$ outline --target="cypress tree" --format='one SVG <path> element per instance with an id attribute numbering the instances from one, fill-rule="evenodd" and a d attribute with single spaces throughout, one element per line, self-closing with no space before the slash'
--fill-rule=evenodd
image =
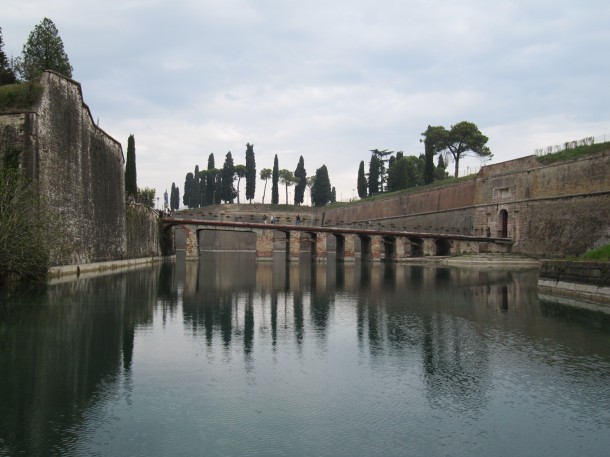
<path id="1" fill-rule="evenodd" d="M 301 155 L 296 169 L 294 173 L 295 181 L 296 181 L 295 188 L 294 201 L 295 205 L 299 205 L 303 203 L 304 199 L 305 189 L 307 185 L 307 174 L 304 165 L 304 160 Z"/>
<path id="2" fill-rule="evenodd" d="M 375 194 L 379 193 L 379 188 L 380 184 L 379 179 L 379 174 L 380 170 L 379 159 L 377 155 L 373 154 L 370 161 L 369 166 L 369 176 L 368 180 L 369 190 L 369 196 L 375 195 Z"/>
<path id="3" fill-rule="evenodd" d="M 170 209 L 173 211 L 178 209 L 178 207 L 176 204 L 176 193 L 177 189 L 174 182 L 172 182 L 172 184 L 170 194 Z"/>
<path id="4" fill-rule="evenodd" d="M 323 166 L 316 170 L 314 181 L 312 188 L 312 202 L 314 206 L 322 206 L 327 204 L 331 199 L 331 187 L 327 168 L 324 164 Z"/>
<path id="5" fill-rule="evenodd" d="M 216 173 L 214 155 L 215 154 L 211 153 L 208 158 L 208 163 L 206 177 L 206 204 L 211 205 L 215 204 L 216 194 Z"/>
<path id="6" fill-rule="evenodd" d="M 199 167 L 200 166 L 196 165 L 193 175 L 193 190 L 192 194 L 193 202 L 193 208 L 197 208 L 201 206 L 201 198 L 200 183 L 200 179 L 199 175 L 200 175 Z"/>
<path id="7" fill-rule="evenodd" d="M 364 161 L 361 161 L 359 166 L 357 182 L 357 186 L 358 194 L 360 198 L 367 198 L 367 191 L 368 185 L 365 173 L 365 166 Z"/>
<path id="8" fill-rule="evenodd" d="M 245 196 L 247 200 L 251 203 L 255 196 L 256 182 L 257 175 L 256 174 L 256 169 L 255 156 L 253 146 L 248 143 L 246 151 L 246 172 L 245 176 L 246 180 L 246 189 Z"/>
<path id="9" fill-rule="evenodd" d="M 137 195 L 138 190 L 137 185 L 136 161 L 135 144 L 135 139 L 133 134 L 131 134 L 128 139 L 127 153 L 125 175 L 125 187 L 126 195 L 135 198 Z"/>
<path id="10" fill-rule="evenodd" d="M 435 169 L 433 158 L 434 158 L 434 146 L 430 138 L 426 137 L 424 141 L 425 158 L 424 167 L 424 183 L 429 184 L 434 181 Z M 432 128 L 429 125 L 428 129 Z"/>
<path id="11" fill-rule="evenodd" d="M 234 186 L 235 168 L 230 150 L 226 155 L 224 164 L 221 173 L 222 178 L 221 183 L 221 193 L 220 198 L 226 203 L 233 203 L 237 193 Z"/>
<path id="12" fill-rule="evenodd" d="M 274 160 L 274 164 L 272 172 L 272 193 L 271 204 L 279 204 L 279 171 L 278 158 L 276 153 Z"/>
<path id="13" fill-rule="evenodd" d="M 190 172 L 186 174 L 185 181 L 183 199 L 183 205 L 189 208 L 192 208 L 193 200 L 193 173 Z"/>

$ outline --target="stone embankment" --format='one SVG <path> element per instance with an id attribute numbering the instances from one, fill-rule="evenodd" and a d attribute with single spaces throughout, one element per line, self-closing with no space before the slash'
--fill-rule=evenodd
<path id="1" fill-rule="evenodd" d="M 610 263 L 573 261 L 544 261 L 541 267 L 538 285 L 539 292 L 569 297 L 610 305 Z"/>

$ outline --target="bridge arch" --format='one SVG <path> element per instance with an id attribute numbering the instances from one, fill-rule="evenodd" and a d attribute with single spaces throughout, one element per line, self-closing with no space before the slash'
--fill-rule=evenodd
<path id="1" fill-rule="evenodd" d="M 451 253 L 451 242 L 447 239 L 441 238 L 435 240 L 435 255 L 438 256 L 449 256 Z"/>
<path id="2" fill-rule="evenodd" d="M 418 237 L 409 237 L 409 240 L 411 245 L 411 249 L 410 256 L 413 257 L 423 257 L 424 255 L 424 243 L 422 238 Z"/>

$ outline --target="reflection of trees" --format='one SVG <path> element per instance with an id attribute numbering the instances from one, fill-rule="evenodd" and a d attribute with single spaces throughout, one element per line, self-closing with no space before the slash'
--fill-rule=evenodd
<path id="1" fill-rule="evenodd" d="M 81 424 L 80 420 L 87 410 L 95 410 L 95 406 L 104 396 L 100 394 L 102 382 L 106 385 L 118 384 L 123 373 L 127 376 L 132 364 L 135 328 L 150 323 L 158 277 L 147 269 L 130 271 L 124 274 L 87 278 L 49 285 L 44 293 L 33 296 L 12 297 L 9 304 L 0 297 L 0 370 L 3 380 L 0 384 L 0 432 L 1 452 L 5 450 L 8 455 L 49 455 L 53 449 L 56 454 L 70 454 L 70 447 Z"/>
<path id="2" fill-rule="evenodd" d="M 424 369 L 424 378 L 426 385 L 428 398 L 432 405 L 442 408 L 455 409 L 462 412 L 479 410 L 485 401 L 486 392 L 490 384 L 490 374 L 487 345 L 482 335 L 471 322 L 458 317 L 444 314 L 429 314 L 424 316 L 423 325 L 424 332 L 421 345 Z"/>

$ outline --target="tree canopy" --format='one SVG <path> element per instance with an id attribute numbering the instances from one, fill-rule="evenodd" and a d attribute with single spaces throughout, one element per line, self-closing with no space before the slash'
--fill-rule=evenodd
<path id="1" fill-rule="evenodd" d="M 246 188 L 245 195 L 246 199 L 252 202 L 252 199 L 254 199 L 256 186 L 256 169 L 255 156 L 252 144 L 247 143 L 246 148 L 246 170 L 245 174 L 246 180 Z"/>
<path id="2" fill-rule="evenodd" d="M 246 166 L 241 164 L 237 164 L 236 166 L 235 164 L 235 174 L 238 178 L 236 190 L 237 196 L 237 202 L 239 205 L 240 201 L 240 198 L 239 194 L 240 190 L 240 183 L 242 178 L 246 177 L 247 170 Z"/>
<path id="3" fill-rule="evenodd" d="M 135 138 L 132 133 L 128 138 L 127 152 L 125 174 L 125 187 L 126 195 L 135 198 L 138 192 L 137 182 L 136 161 L 135 142 Z"/>
<path id="4" fill-rule="evenodd" d="M 304 197 L 305 189 L 307 185 L 307 174 L 304 165 L 304 160 L 302 156 L 300 156 L 299 161 L 296 168 L 294 173 L 295 183 L 295 188 L 294 201 L 295 205 L 301 205 L 304 201 Z"/>
<path id="5" fill-rule="evenodd" d="M 295 177 L 293 173 L 289 170 L 285 169 L 281 169 L 280 171 L 279 169 L 279 182 L 285 186 L 286 205 L 287 203 L 288 205 L 288 187 L 291 186 L 295 183 Z"/>
<path id="6" fill-rule="evenodd" d="M 234 186 L 235 168 L 231 152 L 229 151 L 226 155 L 224 164 L 221 173 L 222 178 L 221 181 L 221 194 L 220 198 L 226 203 L 233 203 L 237 193 Z"/>
<path id="7" fill-rule="evenodd" d="M 265 185 L 263 193 L 262 202 L 264 205 L 266 190 L 266 188 L 268 180 L 271 179 L 272 175 L 272 170 L 269 168 L 263 168 L 260 173 L 260 179 L 264 181 L 265 181 Z"/>
<path id="8" fill-rule="evenodd" d="M 321 206 L 325 205 L 330 202 L 332 197 L 331 190 L 331 186 L 327 168 L 324 164 L 323 166 L 317 169 L 311 192 L 312 194 L 312 202 L 314 206 Z"/>
<path id="9" fill-rule="evenodd" d="M 30 80 L 37 76 L 44 70 L 52 70 L 65 76 L 71 78 L 73 69 L 64 48 L 63 42 L 53 21 L 45 17 L 40 24 L 36 25 L 23 48 L 21 59 L 18 60 L 17 65 L 20 75 L 26 80 Z"/>
<path id="10" fill-rule="evenodd" d="M 422 134 L 426 137 L 426 141 L 432 141 L 434 152 L 439 153 L 447 150 L 453 158 L 455 165 L 454 177 L 458 177 L 459 171 L 459 162 L 462 157 L 466 156 L 469 151 L 480 157 L 492 157 L 492 153 L 486 145 L 488 140 L 487 136 L 483 135 L 475 124 L 467 121 L 463 121 L 453 125 L 449 131 L 442 126 L 430 127 Z"/>
<path id="11" fill-rule="evenodd" d="M 13 70 L 9 65 L 9 61 L 3 49 L 4 45 L 2 33 L 2 29 L 0 26 L 0 85 L 16 83 L 16 76 Z"/>
<path id="12" fill-rule="evenodd" d="M 367 191 L 368 185 L 365 173 L 365 165 L 364 161 L 361 161 L 358 169 L 357 186 L 358 196 L 361 198 L 367 198 Z"/>
<path id="13" fill-rule="evenodd" d="M 274 158 L 274 163 L 272 173 L 272 191 L 271 204 L 279 204 L 279 190 L 278 186 L 279 182 L 279 169 L 277 153 Z"/>

